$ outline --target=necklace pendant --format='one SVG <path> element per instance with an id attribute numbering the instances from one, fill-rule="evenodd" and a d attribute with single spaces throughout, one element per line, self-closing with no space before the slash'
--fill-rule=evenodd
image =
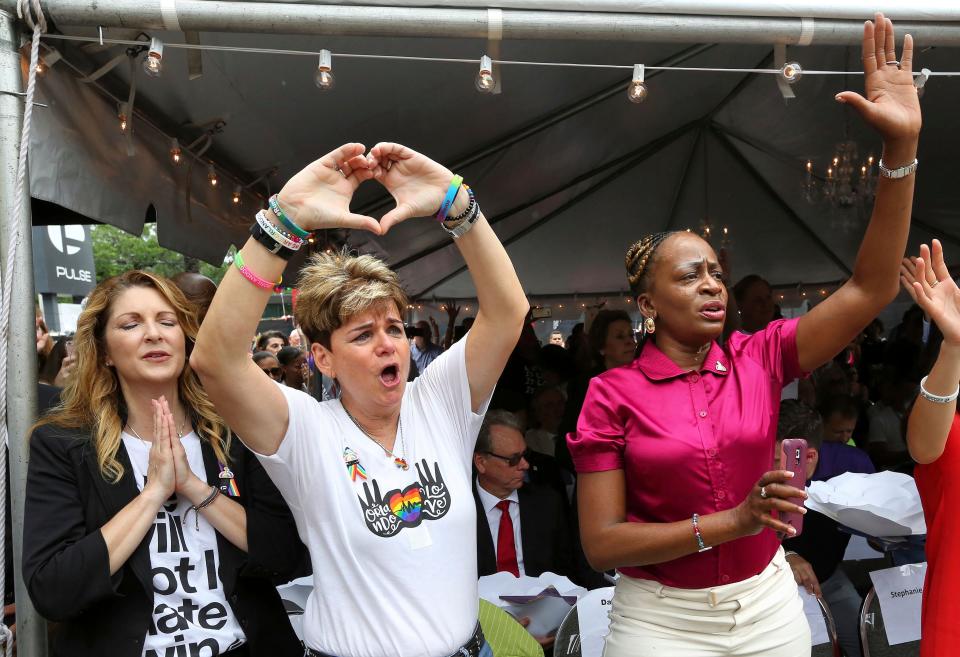
<path id="1" fill-rule="evenodd" d="M 409 466 L 405 458 L 398 457 L 394 457 L 394 462 L 397 467 L 405 471 L 409 470 Z"/>

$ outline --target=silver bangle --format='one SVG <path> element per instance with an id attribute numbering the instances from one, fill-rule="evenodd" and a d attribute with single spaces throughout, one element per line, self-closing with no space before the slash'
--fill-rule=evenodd
<path id="1" fill-rule="evenodd" d="M 890 179 L 900 179 L 915 173 L 918 167 L 918 159 L 915 158 L 913 162 L 907 165 L 894 169 L 887 168 L 881 158 L 879 162 L 879 171 L 881 176 Z"/>
<path id="2" fill-rule="evenodd" d="M 934 395 L 925 389 L 925 385 L 928 377 L 924 376 L 920 383 L 920 396 L 930 402 L 938 404 L 948 404 L 957 400 L 960 395 L 960 384 L 958 387 L 951 395 L 945 396 Z"/>

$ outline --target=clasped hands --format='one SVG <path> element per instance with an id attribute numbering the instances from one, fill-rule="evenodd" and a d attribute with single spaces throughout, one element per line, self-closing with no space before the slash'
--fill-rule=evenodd
<path id="1" fill-rule="evenodd" d="M 312 163 L 288 181 L 279 194 L 280 203 L 288 217 L 306 231 L 333 228 L 363 229 L 379 235 L 386 234 L 391 227 L 412 217 L 429 216 L 437 212 L 447 192 L 453 176 L 450 170 L 418 152 L 397 143 L 379 143 L 368 151 L 362 143 L 347 143 Z M 378 221 L 369 216 L 352 213 L 349 206 L 355 191 L 363 183 L 370 180 L 378 181 L 393 197 L 397 204 Z M 453 216 L 465 210 L 470 200 L 462 187 L 448 215 Z"/>
<path id="2" fill-rule="evenodd" d="M 186 452 L 182 444 L 174 417 L 164 396 L 152 401 L 154 412 L 153 425 L 154 431 L 149 453 L 147 480 L 142 492 L 160 506 L 175 493 L 181 494 L 195 506 L 210 493 L 210 485 L 196 476 L 190 467 Z"/>

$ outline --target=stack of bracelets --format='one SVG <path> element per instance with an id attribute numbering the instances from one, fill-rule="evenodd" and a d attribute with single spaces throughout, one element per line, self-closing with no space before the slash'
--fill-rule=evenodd
<path id="1" fill-rule="evenodd" d="M 271 221 L 263 209 L 256 214 L 256 223 L 251 226 L 250 232 L 252 237 L 272 254 L 288 260 L 305 244 L 311 233 L 301 228 L 287 216 L 281 207 L 276 193 L 268 199 L 269 208 L 281 223 L 282 227 Z M 461 176 L 455 175 L 449 187 L 446 195 L 436 216 L 442 227 L 455 239 L 460 238 L 472 228 L 480 214 L 480 209 L 472 189 L 464 184 Z M 242 255 L 239 251 L 234 260 L 236 267 L 247 280 L 263 289 L 278 290 L 282 282 L 273 283 L 262 278 L 250 270 L 244 263 Z M 466 191 L 469 197 L 469 204 L 463 212 L 451 217 L 449 212 L 461 187 Z"/>
<path id="2" fill-rule="evenodd" d="M 473 226 L 480 214 L 480 209 L 472 189 L 464 184 L 461 176 L 455 175 L 451 182 L 441 207 L 436 216 L 441 225 L 454 239 L 458 239 L 468 232 Z M 469 203 L 466 209 L 458 215 L 452 217 L 448 215 L 461 185 L 469 197 Z"/>

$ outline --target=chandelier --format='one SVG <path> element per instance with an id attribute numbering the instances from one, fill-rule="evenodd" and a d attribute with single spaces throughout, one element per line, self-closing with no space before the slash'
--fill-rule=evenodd
<path id="1" fill-rule="evenodd" d="M 861 160 L 856 142 L 848 139 L 840 142 L 836 145 L 834 154 L 822 177 L 814 171 L 813 160 L 807 160 L 802 185 L 802 196 L 807 203 L 824 207 L 830 210 L 838 227 L 845 229 L 852 229 L 860 225 L 871 207 L 875 194 L 877 179 L 875 159 L 872 154 Z"/>

